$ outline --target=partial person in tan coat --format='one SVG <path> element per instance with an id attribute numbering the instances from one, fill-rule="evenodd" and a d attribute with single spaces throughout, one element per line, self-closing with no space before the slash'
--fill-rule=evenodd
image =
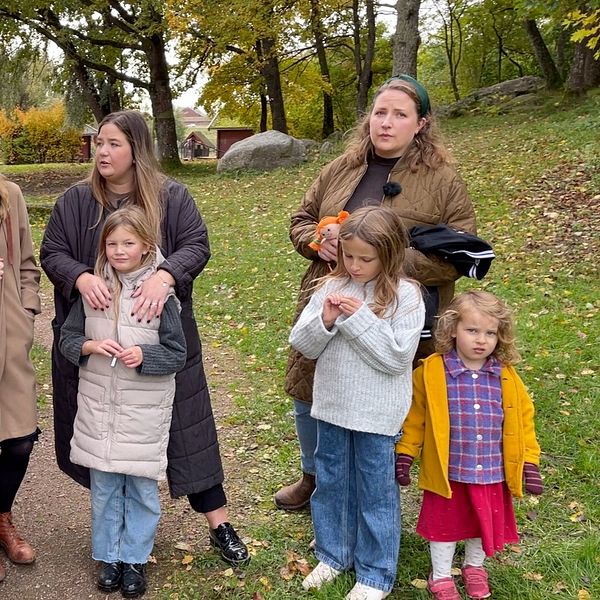
<path id="1" fill-rule="evenodd" d="M 14 500 L 25 474 L 33 446 L 38 437 L 36 404 L 35 375 L 29 354 L 33 341 L 34 316 L 40 313 L 39 283 L 40 273 L 35 262 L 26 205 L 19 187 L 0 176 L 0 543 L 12 563 L 29 564 L 35 561 L 35 553 L 32 547 L 20 537 L 12 522 L 12 508 Z M 0 581 L 5 577 L 5 566 L 0 561 Z"/>
<path id="2" fill-rule="evenodd" d="M 310 261 L 301 283 L 296 319 L 309 300 L 315 279 L 329 273 L 329 264 L 336 259 L 336 241 L 324 241 L 317 252 L 310 247 L 317 223 L 325 216 L 336 215 L 343 209 L 349 212 L 366 205 L 381 205 L 390 207 L 397 212 L 408 230 L 414 226 L 443 224 L 476 234 L 475 214 L 464 183 L 452 165 L 449 154 L 442 141 L 426 89 L 417 81 L 405 74 L 388 79 L 376 92 L 370 110 L 358 124 L 348 146 L 342 155 L 325 166 L 305 195 L 299 208 L 291 217 L 290 238 L 297 252 Z M 295 510 L 306 506 L 315 487 L 314 468 L 314 452 L 316 444 L 316 422 L 310 415 L 312 396 L 314 362 L 292 350 L 289 355 L 285 384 L 285 389 L 294 400 L 294 412 L 301 453 L 302 476 L 300 480 L 279 490 L 273 497 L 277 508 Z M 433 353 L 432 333 L 433 317 L 446 308 L 454 294 L 454 282 L 460 275 L 452 265 L 432 255 L 426 255 L 412 248 L 407 252 L 403 268 L 407 276 L 423 284 L 427 312 L 425 325 L 415 360 Z"/>

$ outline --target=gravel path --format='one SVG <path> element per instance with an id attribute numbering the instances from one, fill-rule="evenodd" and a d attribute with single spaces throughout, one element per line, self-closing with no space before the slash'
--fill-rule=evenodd
<path id="1" fill-rule="evenodd" d="M 7 574 L 5 581 L 0 584 L 0 598 L 10 600 L 73 600 L 109 598 L 121 598 L 119 593 L 108 595 L 97 590 L 95 585 L 96 563 L 91 559 L 89 491 L 74 482 L 59 470 L 55 463 L 52 411 L 51 407 L 40 410 L 40 428 L 44 431 L 33 451 L 29 468 L 13 509 L 14 522 L 27 540 L 36 548 L 38 557 L 33 565 L 11 565 L 0 550 L 0 557 L 6 566 Z M 162 514 L 153 554 L 156 561 L 149 567 L 149 588 L 143 599 L 152 600 L 173 572 L 173 561 L 179 562 L 184 553 L 174 546 L 185 544 L 196 554 L 214 551 L 209 548 L 206 519 L 191 510 L 185 497 L 176 501 L 170 500 L 166 484 L 161 488 Z M 219 351 L 218 355 L 205 355 L 205 367 L 210 386 L 217 425 L 233 407 L 226 389 L 227 381 L 240 376 L 237 361 L 230 355 Z M 245 490 L 244 474 L 234 468 L 231 453 L 222 451 L 236 434 L 230 427 L 218 427 L 226 476 L 226 484 L 228 489 Z M 36 342 L 47 348 L 51 345 L 50 321 L 53 311 L 50 298 L 42 296 L 44 312 L 36 321 Z M 232 521 L 242 536 L 243 527 L 237 515 L 243 512 L 244 497 L 239 493 L 229 495 L 229 510 Z"/>

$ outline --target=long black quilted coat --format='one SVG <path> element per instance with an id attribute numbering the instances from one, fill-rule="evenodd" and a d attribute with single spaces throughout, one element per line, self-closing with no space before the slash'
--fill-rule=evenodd
<path id="1" fill-rule="evenodd" d="M 162 252 L 167 258 L 161 268 L 172 274 L 176 282 L 176 293 L 182 304 L 181 317 L 187 344 L 188 357 L 184 369 L 177 374 L 175 395 L 169 445 L 167 474 L 171 495 L 175 497 L 203 491 L 223 481 L 223 473 L 209 393 L 203 368 L 201 343 L 192 309 L 193 282 L 211 257 L 206 226 L 192 198 L 185 187 L 175 181 L 167 181 L 165 191 L 165 207 L 162 225 Z M 99 205 L 95 200 L 88 185 L 84 183 L 71 187 L 56 203 L 45 231 L 40 253 L 41 265 L 54 286 L 55 317 L 52 323 L 54 338 L 52 353 L 52 371 L 55 441 L 57 461 L 60 469 L 82 485 L 89 487 L 89 473 L 87 469 L 71 463 L 69 457 L 74 418 L 77 406 L 78 370 L 61 355 L 57 347 L 61 327 L 78 293 L 75 287 L 76 280 L 83 272 L 92 272 L 105 213 L 98 224 Z"/>

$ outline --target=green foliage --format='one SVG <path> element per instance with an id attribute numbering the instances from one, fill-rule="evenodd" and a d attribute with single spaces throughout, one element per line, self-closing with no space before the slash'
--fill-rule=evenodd
<path id="1" fill-rule="evenodd" d="M 55 67 L 49 59 L 44 48 L 40 47 L 39 40 L 35 37 L 27 39 L 18 36 L 11 39 L 0 39 L 0 63 L 2 67 L 0 71 L 0 109 L 11 110 L 16 106 L 25 110 L 34 106 L 42 106 L 52 99 L 52 82 L 55 76 Z"/>
<path id="2" fill-rule="evenodd" d="M 576 42 L 585 42 L 588 47 L 595 52 L 594 57 L 600 61 L 600 9 L 596 9 L 585 13 L 579 10 L 574 11 L 568 14 L 564 22 L 567 26 L 576 28 L 572 34 L 571 39 Z"/>

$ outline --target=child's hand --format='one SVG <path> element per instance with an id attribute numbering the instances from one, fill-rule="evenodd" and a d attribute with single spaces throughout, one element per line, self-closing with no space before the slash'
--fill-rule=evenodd
<path id="1" fill-rule="evenodd" d="M 342 314 L 346 316 L 350 316 L 360 309 L 363 304 L 363 301 L 359 299 L 354 297 L 344 296 L 340 297 L 339 308 Z"/>
<path id="2" fill-rule="evenodd" d="M 0 280 L 2 279 L 4 271 L 4 263 L 3 258 L 0 257 Z"/>
<path id="3" fill-rule="evenodd" d="M 523 473 L 525 485 L 525 491 L 530 494 L 535 495 L 541 495 L 543 492 L 543 484 L 539 469 L 535 464 L 526 462 L 524 465 L 524 469 Z"/>
<path id="4" fill-rule="evenodd" d="M 118 357 L 122 361 L 126 367 L 131 368 L 135 368 L 142 364 L 143 360 L 143 354 L 142 349 L 138 346 L 132 346 L 128 348 L 123 350 Z"/>
<path id="5" fill-rule="evenodd" d="M 405 454 L 397 454 L 395 462 L 395 476 L 396 480 L 400 486 L 407 486 L 411 483 L 410 474 L 410 468 L 414 459 L 410 456 Z"/>
<path id="6" fill-rule="evenodd" d="M 336 320 L 342 313 L 339 305 L 342 298 L 339 294 L 331 294 L 325 298 L 322 315 L 324 325 L 327 329 L 331 329 Z"/>
<path id="7" fill-rule="evenodd" d="M 122 346 L 117 342 L 111 339 L 107 339 L 103 340 L 89 340 L 84 343 L 82 347 L 82 355 L 85 356 L 91 354 L 97 354 L 109 357 L 118 356 L 123 350 Z"/>

